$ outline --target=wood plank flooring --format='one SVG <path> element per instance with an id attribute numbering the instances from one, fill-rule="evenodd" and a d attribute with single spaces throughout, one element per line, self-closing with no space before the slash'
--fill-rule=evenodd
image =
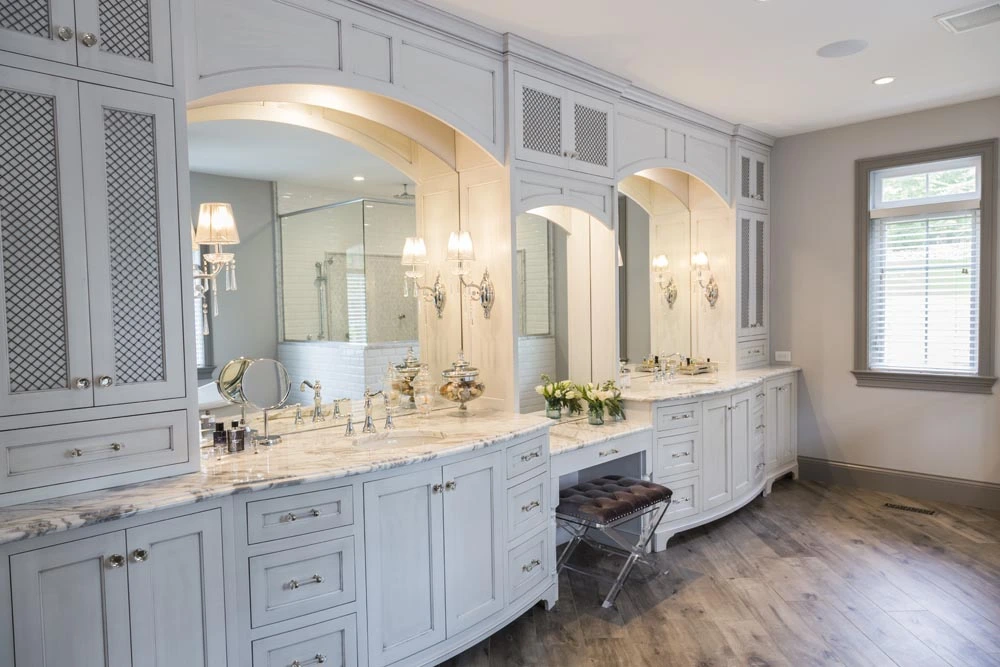
<path id="1" fill-rule="evenodd" d="M 560 602 L 551 613 L 538 606 L 503 630 L 444 664 L 450 667 L 490 667 L 528 665 L 559 667 L 647 666 L 668 667 L 858 665 L 881 667 L 1000 666 L 1000 512 L 918 501 L 872 491 L 789 480 L 777 483 L 770 498 L 759 498 L 732 516 L 676 537 L 656 561 L 670 573 L 653 578 L 638 569 L 611 611 L 599 607 L 607 585 L 567 571 L 560 580 Z M 884 508 L 886 501 L 935 510 L 932 516 Z M 579 557 L 603 565 L 607 562 L 581 546 Z"/>

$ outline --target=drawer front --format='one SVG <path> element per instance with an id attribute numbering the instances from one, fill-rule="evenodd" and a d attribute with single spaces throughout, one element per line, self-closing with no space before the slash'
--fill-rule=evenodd
<path id="1" fill-rule="evenodd" d="M 741 367 L 746 367 L 766 364 L 768 360 L 768 341 L 765 339 L 760 340 L 743 342 L 737 345 L 737 365 Z"/>
<path id="2" fill-rule="evenodd" d="M 247 503 L 248 543 L 252 544 L 326 530 L 353 524 L 353 490 L 350 485 L 333 489 L 292 495 Z"/>
<path id="3" fill-rule="evenodd" d="M 288 667 L 295 665 L 303 667 L 321 664 L 325 667 L 358 667 L 356 616 L 351 614 L 343 617 L 323 622 L 297 630 L 254 641 L 252 645 L 252 667 Z"/>
<path id="4" fill-rule="evenodd" d="M 657 438 L 654 460 L 654 479 L 658 480 L 680 474 L 694 472 L 698 470 L 701 463 L 701 449 L 702 441 L 700 432 L 694 432 L 673 435 Z"/>
<path id="5" fill-rule="evenodd" d="M 355 600 L 354 536 L 250 558 L 251 626 L 257 627 L 345 604 Z"/>
<path id="6" fill-rule="evenodd" d="M 544 465 L 546 457 L 546 437 L 538 437 L 508 448 L 506 453 L 507 459 L 507 479 L 511 479 L 534 470 Z"/>
<path id="7" fill-rule="evenodd" d="M 701 508 L 700 489 L 700 479 L 696 476 L 689 477 L 659 482 L 672 490 L 673 494 L 671 503 L 662 521 L 664 524 L 698 514 Z"/>
<path id="8" fill-rule="evenodd" d="M 3 461 L 3 482 L 0 486 L 5 491 L 14 491 L 123 473 L 186 462 L 189 457 L 186 411 L 177 411 L 55 426 L 30 428 L 0 433 L 0 457 Z"/>
<path id="9" fill-rule="evenodd" d="M 658 407 L 656 411 L 656 426 L 658 431 L 667 431 L 697 428 L 700 424 L 700 407 L 698 403 L 689 403 L 680 405 L 670 405 Z"/>
<path id="10" fill-rule="evenodd" d="M 549 505 L 548 476 L 543 474 L 510 488 L 507 493 L 507 524 L 508 528 L 507 537 L 508 541 L 514 540 L 545 523 L 550 514 Z"/>
<path id="11" fill-rule="evenodd" d="M 548 576 L 550 565 L 550 556 L 548 546 L 548 530 L 543 530 L 536 536 L 531 538 L 521 545 L 512 549 L 508 553 L 508 603 L 512 603 Z"/>

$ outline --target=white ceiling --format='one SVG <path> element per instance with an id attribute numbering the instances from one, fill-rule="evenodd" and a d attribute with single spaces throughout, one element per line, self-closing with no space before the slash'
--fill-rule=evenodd
<path id="1" fill-rule="evenodd" d="M 949 33 L 932 17 L 965 6 L 976 0 L 670 0 L 493 0 L 424 0 L 432 5 L 502 32 L 512 32 L 631 80 L 635 84 L 735 123 L 742 123 L 781 136 L 1000 94 L 1000 23 L 958 35 Z M 840 59 L 822 59 L 814 53 L 829 42 L 860 38 L 871 44 L 863 53 Z M 896 76 L 895 84 L 874 87 L 871 80 L 886 75 Z"/>
<path id="2" fill-rule="evenodd" d="M 256 120 L 226 120 L 190 124 L 188 130 L 190 167 L 192 171 L 228 176 L 280 182 L 284 188 L 297 186 L 304 191 L 328 191 L 336 202 L 364 196 L 389 198 L 402 191 L 402 184 L 407 183 L 412 194 L 414 186 L 403 174 L 387 163 L 355 145 L 325 133 L 293 125 Z M 364 175 L 364 182 L 353 181 L 354 175 Z M 330 202 L 317 200 L 315 205 Z"/>

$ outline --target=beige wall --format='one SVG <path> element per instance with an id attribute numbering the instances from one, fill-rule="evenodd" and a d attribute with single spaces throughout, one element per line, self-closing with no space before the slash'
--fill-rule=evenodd
<path id="1" fill-rule="evenodd" d="M 805 456 L 899 470 L 1000 483 L 1000 388 L 991 396 L 856 387 L 851 371 L 853 354 L 853 249 L 854 161 L 858 159 L 1000 136 L 1000 96 L 990 99 L 779 139 L 772 154 L 772 177 L 771 350 L 791 350 L 793 362 L 804 369 L 799 398 L 799 453 Z"/>

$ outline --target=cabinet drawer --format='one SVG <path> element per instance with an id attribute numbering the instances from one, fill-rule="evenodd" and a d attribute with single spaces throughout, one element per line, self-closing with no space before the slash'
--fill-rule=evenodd
<path id="1" fill-rule="evenodd" d="M 354 537 L 344 538 L 250 558 L 251 626 L 257 627 L 355 601 Z"/>
<path id="2" fill-rule="evenodd" d="M 358 667 L 356 617 L 353 613 L 346 616 L 306 627 L 301 629 L 254 641 L 252 645 L 252 667 L 288 667 L 293 664 L 303 667 L 321 664 L 325 667 Z"/>
<path id="3" fill-rule="evenodd" d="M 545 523 L 550 514 L 549 506 L 548 481 L 548 476 L 543 474 L 510 488 L 507 493 L 507 541 L 512 541 Z"/>
<path id="4" fill-rule="evenodd" d="M 508 604 L 513 602 L 547 577 L 550 566 L 550 557 L 548 545 L 548 530 L 542 530 L 539 534 L 529 539 L 523 544 L 510 550 L 508 554 Z"/>
<path id="5" fill-rule="evenodd" d="M 659 482 L 673 491 L 671 503 L 662 521 L 664 524 L 698 514 L 701 508 L 700 489 L 700 480 L 696 475 L 678 479 L 666 480 Z"/>
<path id="6" fill-rule="evenodd" d="M 353 487 L 347 486 L 333 489 L 298 494 L 247 503 L 248 541 L 251 544 L 316 532 L 353 524 Z"/>
<path id="7" fill-rule="evenodd" d="M 659 479 L 686 473 L 697 471 L 701 462 L 701 433 L 696 431 L 688 433 L 672 435 L 658 438 L 657 440 L 654 458 L 655 464 L 654 479 Z"/>
<path id="8" fill-rule="evenodd" d="M 763 365 L 767 363 L 768 359 L 768 343 L 767 339 L 755 340 L 742 342 L 737 344 L 737 367 L 747 367 L 755 365 Z"/>
<path id="9" fill-rule="evenodd" d="M 508 448 L 506 453 L 507 459 L 507 479 L 511 479 L 536 469 L 544 465 L 546 456 L 546 437 L 538 437 Z"/>
<path id="10" fill-rule="evenodd" d="M 698 427 L 700 423 L 700 406 L 697 402 L 679 405 L 669 405 L 656 408 L 656 426 L 658 431 L 667 431 L 683 429 L 693 429 Z"/>
<path id="11" fill-rule="evenodd" d="M 14 491 L 123 473 L 186 462 L 189 457 L 186 411 L 178 411 L 46 427 L 30 428 L 0 433 L 0 445 L 4 479 L 0 486 L 6 491 Z"/>

